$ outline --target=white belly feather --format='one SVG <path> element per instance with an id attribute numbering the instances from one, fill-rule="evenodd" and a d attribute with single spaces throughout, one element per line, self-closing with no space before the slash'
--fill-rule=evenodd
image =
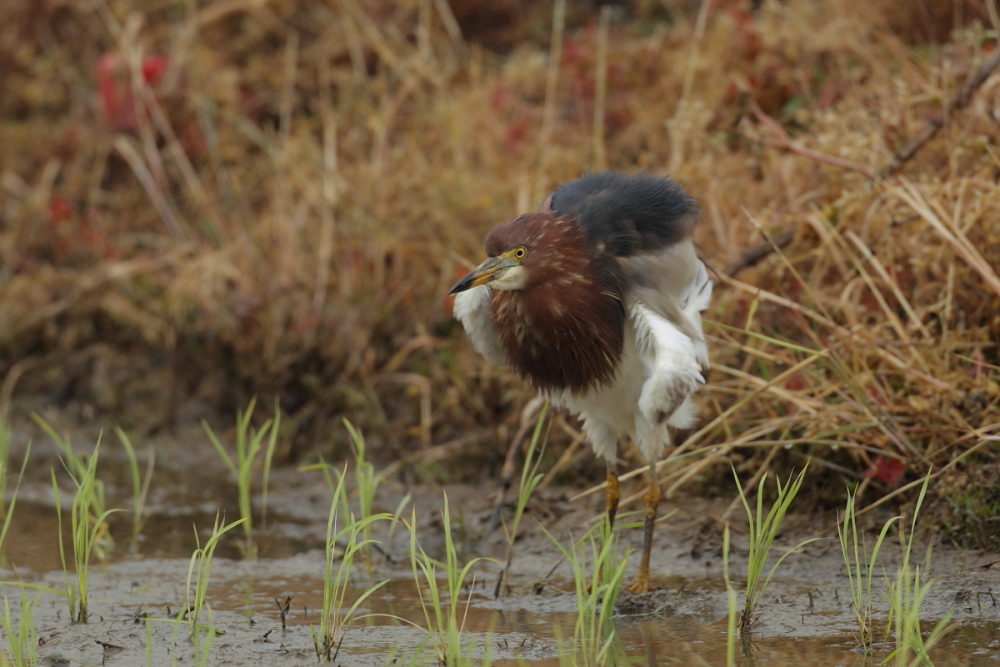
<path id="1" fill-rule="evenodd" d="M 553 392 L 549 397 L 554 404 L 579 414 L 596 454 L 614 462 L 618 440 L 634 436 L 648 462 L 658 461 L 669 441 L 667 427 L 690 428 L 698 417 L 691 397 L 704 381 L 701 370 L 708 367 L 707 348 L 703 336 L 693 341 L 672 323 L 656 313 L 640 301 L 634 299 L 629 306 L 620 368 L 612 384 L 578 396 L 568 392 Z M 699 260 L 695 278 L 682 295 L 682 316 L 688 319 L 694 331 L 701 332 L 701 313 L 709 304 L 713 286 L 703 265 Z"/>
<path id="2" fill-rule="evenodd" d="M 691 397 L 699 384 L 704 382 L 694 350 L 694 343 L 671 323 L 655 314 L 639 302 L 631 309 L 626 325 L 623 353 L 618 373 L 611 385 L 594 389 L 584 394 L 553 392 L 548 396 L 554 404 L 579 414 L 597 455 L 613 462 L 619 440 L 628 437 L 635 438 L 645 458 L 651 462 L 659 459 L 669 440 L 668 427 L 689 428 L 697 416 Z"/>

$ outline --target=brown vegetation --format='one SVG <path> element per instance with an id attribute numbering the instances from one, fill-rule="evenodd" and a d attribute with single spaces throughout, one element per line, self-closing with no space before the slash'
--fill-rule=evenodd
<path id="1" fill-rule="evenodd" d="M 386 458 L 416 451 L 489 453 L 498 464 L 529 390 L 510 375 L 481 361 L 450 317 L 446 288 L 475 260 L 490 226 L 535 206 L 551 186 L 595 168 L 667 170 L 701 201 L 704 210 L 696 239 L 719 278 L 707 328 L 714 366 L 703 402 L 705 426 L 687 441 L 682 452 L 700 452 L 663 467 L 666 489 L 705 479 L 727 456 L 763 471 L 788 444 L 792 462 L 811 456 L 837 474 L 879 487 L 879 498 L 935 466 L 995 468 L 1000 419 L 1000 277 L 1000 76 L 992 75 L 962 104 L 948 103 L 997 48 L 994 2 L 922 2 L 912 15 L 871 0 L 633 3 L 602 12 L 587 2 L 573 7 L 560 31 L 538 3 L 420 0 L 200 3 L 19 1 L 0 7 L 0 372 L 0 412 L 16 391 L 94 407 L 136 427 L 161 428 L 200 409 L 231 411 L 252 395 L 279 397 L 298 447 L 327 442 L 340 414 L 362 425 Z M 907 160 L 893 158 L 936 121 L 942 127 Z"/>

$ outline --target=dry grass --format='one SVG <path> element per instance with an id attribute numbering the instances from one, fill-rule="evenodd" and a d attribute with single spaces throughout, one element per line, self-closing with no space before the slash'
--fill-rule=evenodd
<path id="1" fill-rule="evenodd" d="M 947 113 L 949 101 L 996 47 L 993 2 L 942 1 L 906 15 L 890 2 L 863 0 L 720 2 L 689 13 L 684 2 L 639 3 L 635 15 L 571 8 L 562 29 L 531 3 L 430 0 L 308 2 L 231 0 L 207 4 L 160 2 L 33 3 L 23 0 L 0 8 L 0 145 L 0 337 L 1 409 L 15 391 L 54 391 L 113 412 L 144 396 L 168 406 L 158 420 L 173 420 L 186 397 L 200 396 L 226 412 L 250 394 L 278 395 L 301 444 L 326 441 L 341 413 L 361 425 L 386 456 L 458 442 L 501 456 L 528 391 L 518 380 L 480 360 L 450 317 L 445 289 L 479 254 L 487 228 L 535 205 L 551 186 L 594 168 L 669 170 L 704 204 L 698 242 L 719 278 L 708 326 L 714 367 L 704 401 L 704 426 L 661 471 L 670 493 L 715 471 L 722 456 L 757 470 L 775 463 L 779 445 L 884 492 L 971 451 L 969 463 L 995 465 L 1000 418 L 1000 146 L 1000 75 L 989 77 L 967 105 Z M 937 116 L 942 129 L 886 178 L 877 175 Z M 786 244 L 751 268 L 739 267 L 746 248 L 778 238 Z"/>

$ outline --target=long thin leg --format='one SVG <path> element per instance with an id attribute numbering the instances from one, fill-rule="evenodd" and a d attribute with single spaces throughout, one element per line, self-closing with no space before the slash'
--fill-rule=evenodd
<path id="1" fill-rule="evenodd" d="M 616 464 L 612 461 L 607 461 L 606 488 L 606 508 L 609 525 L 609 530 L 613 530 L 620 497 L 620 486 L 617 474 Z"/>
<path id="2" fill-rule="evenodd" d="M 645 503 L 645 514 L 643 548 L 639 568 L 633 583 L 627 587 L 631 592 L 640 594 L 648 592 L 650 588 L 649 583 L 650 558 L 653 535 L 657 514 L 660 495 L 660 490 L 655 468 L 655 463 L 650 463 L 648 473 L 649 477 L 647 491 L 644 497 Z"/>

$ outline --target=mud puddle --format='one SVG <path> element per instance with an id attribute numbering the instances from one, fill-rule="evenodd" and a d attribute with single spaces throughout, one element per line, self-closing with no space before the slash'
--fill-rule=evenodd
<path id="1" fill-rule="evenodd" d="M 88 625 L 71 624 L 65 598 L 30 591 L 42 665 L 143 665 L 193 664 L 188 630 L 166 620 L 182 609 L 195 528 L 204 542 L 218 511 L 237 517 L 236 488 L 211 452 L 173 449 L 159 455 L 140 538 L 131 544 L 129 512 L 116 513 L 111 522 L 116 545 L 107 563 L 95 565 L 90 573 L 92 619 Z M 319 626 L 322 601 L 323 540 L 331 494 L 321 474 L 288 467 L 272 471 L 266 523 L 258 535 L 261 558 L 241 560 L 236 531 L 222 541 L 213 563 L 208 597 L 213 625 L 224 634 L 213 639 L 208 664 L 278 665 L 315 662 L 310 626 Z M 600 496 L 570 502 L 577 489 L 546 488 L 532 499 L 514 553 L 507 591 L 494 599 L 499 566 L 483 562 L 463 595 L 469 595 L 464 636 L 496 665 L 559 665 L 577 618 L 570 570 L 540 526 L 567 543 L 601 512 Z M 725 664 L 727 600 L 723 589 L 720 521 L 729 501 L 686 498 L 664 501 L 664 510 L 674 512 L 659 528 L 653 558 L 656 614 L 619 613 L 615 626 L 625 652 L 635 664 Z M 838 542 L 824 538 L 785 560 L 763 596 L 751 650 L 740 658 L 742 664 L 795 665 L 876 665 L 886 654 L 867 657 L 856 651 L 854 615 Z M 419 664 L 435 664 L 409 561 L 407 530 L 398 525 L 391 537 L 379 533 L 386 555 L 374 555 L 370 572 L 359 566 L 352 581 L 355 595 L 385 578 L 390 582 L 369 599 L 344 637 L 336 662 L 345 665 L 409 664 L 416 654 Z M 920 616 L 929 624 L 954 609 L 956 628 L 931 654 L 936 665 L 1000 665 L 1000 555 L 934 546 L 929 576 L 936 579 Z M 452 530 L 463 557 L 486 556 L 504 560 L 507 546 L 501 529 L 481 540 L 492 506 L 493 484 L 407 487 L 388 482 L 379 489 L 375 510 L 393 511 L 407 491 L 412 494 L 420 543 L 432 557 L 444 556 L 440 510 L 446 492 L 452 512 Z M 56 521 L 47 469 L 58 461 L 41 447 L 21 491 L 2 556 L 0 578 L 63 588 Z M 783 550 L 805 537 L 829 533 L 834 517 L 790 516 L 775 548 Z M 131 507 L 123 462 L 108 451 L 101 456 L 109 506 Z M 734 532 L 733 567 L 738 588 L 746 555 L 746 537 Z M 879 560 L 887 572 L 894 572 L 899 544 L 889 543 Z M 622 546 L 639 547 L 640 530 L 621 531 Z M 292 597 L 284 628 L 275 602 Z M 876 609 L 885 612 L 881 576 L 875 585 Z M 0 590 L 17 609 L 18 588 L 4 585 Z M 877 528 L 886 517 L 871 517 L 869 529 Z M 729 518 L 738 529 L 738 514 Z"/>

